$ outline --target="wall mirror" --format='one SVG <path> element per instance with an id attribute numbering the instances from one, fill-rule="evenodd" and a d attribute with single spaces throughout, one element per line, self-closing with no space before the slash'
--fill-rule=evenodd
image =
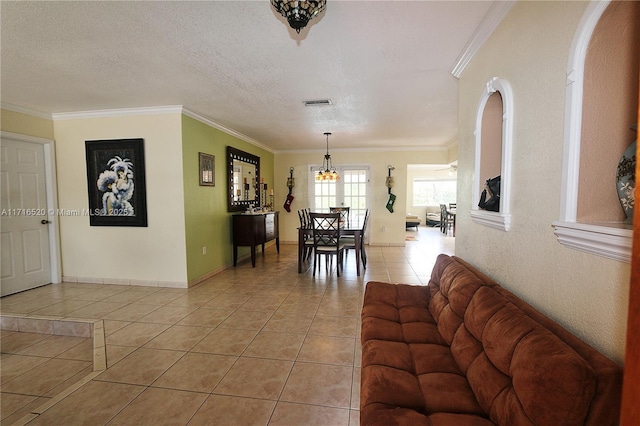
<path id="1" fill-rule="evenodd" d="M 228 211 L 244 211 L 251 205 L 256 206 L 260 206 L 259 192 L 257 189 L 260 173 L 260 157 L 253 155 L 227 145 L 227 167 L 228 207 Z"/>

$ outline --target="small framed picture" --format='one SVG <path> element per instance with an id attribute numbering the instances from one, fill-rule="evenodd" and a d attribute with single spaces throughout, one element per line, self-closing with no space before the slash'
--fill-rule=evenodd
<path id="1" fill-rule="evenodd" d="M 215 186 L 215 157 L 216 156 L 200 152 L 199 153 L 199 176 L 200 182 L 198 183 L 202 186 Z"/>

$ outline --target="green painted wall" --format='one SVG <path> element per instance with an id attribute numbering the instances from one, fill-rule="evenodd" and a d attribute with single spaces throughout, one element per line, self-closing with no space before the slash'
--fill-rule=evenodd
<path id="1" fill-rule="evenodd" d="M 189 282 L 231 266 L 233 262 L 231 223 L 231 213 L 227 212 L 226 161 L 226 147 L 229 145 L 261 157 L 261 174 L 270 189 L 273 185 L 274 165 L 274 154 L 185 115 L 182 115 L 182 144 L 183 158 L 187 276 Z M 199 152 L 215 155 L 215 187 L 199 186 L 198 157 Z M 240 248 L 239 257 L 249 252 L 249 248 Z M 203 254 L 203 247 L 206 247 L 206 254 Z"/>

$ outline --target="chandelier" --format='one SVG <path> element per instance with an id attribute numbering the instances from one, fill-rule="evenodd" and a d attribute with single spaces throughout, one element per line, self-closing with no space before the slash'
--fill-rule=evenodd
<path id="1" fill-rule="evenodd" d="M 298 34 L 300 30 L 306 26 L 308 22 L 324 10 L 326 4 L 326 0 L 271 0 L 272 5 L 276 11 L 286 18 L 291 28 L 295 29 Z"/>
<path id="2" fill-rule="evenodd" d="M 328 138 L 331 133 L 325 131 L 326 138 L 327 150 L 324 158 L 322 167 L 319 171 L 315 178 L 316 181 L 339 181 L 339 176 L 336 170 L 332 165 L 331 161 L 331 157 L 329 153 L 328 142 Z"/>

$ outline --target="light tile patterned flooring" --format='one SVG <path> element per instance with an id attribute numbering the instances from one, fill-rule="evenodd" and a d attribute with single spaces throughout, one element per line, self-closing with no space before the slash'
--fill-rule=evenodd
<path id="1" fill-rule="evenodd" d="M 73 283 L 46 286 L 0 299 L 2 314 L 104 320 L 108 368 L 31 420 L 28 425 L 152 425 L 359 425 L 359 397 L 360 365 L 359 318 L 365 282 L 375 280 L 426 285 L 438 253 L 453 254 L 455 238 L 441 234 L 438 229 L 423 227 L 406 232 L 418 239 L 406 242 L 406 247 L 367 247 L 368 261 L 365 273 L 357 278 L 353 251 L 348 254 L 341 278 L 322 264 L 314 279 L 309 263 L 303 274 L 297 274 L 297 246 L 283 244 L 279 255 L 273 246 L 258 255 L 255 269 L 246 261 L 190 289 L 176 289 Z M 24 420 L 24 416 L 91 372 L 92 341 L 82 338 L 2 331 L 1 339 L 1 425 L 8 425 Z"/>

